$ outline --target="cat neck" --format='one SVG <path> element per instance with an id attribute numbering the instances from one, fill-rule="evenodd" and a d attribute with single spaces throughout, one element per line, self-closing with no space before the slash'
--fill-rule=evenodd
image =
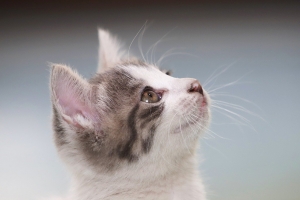
<path id="1" fill-rule="evenodd" d="M 77 176 L 73 179 L 70 199 L 75 200 L 94 200 L 98 199 L 109 200 L 120 199 L 124 200 L 128 199 L 132 200 L 137 199 L 170 199 L 174 200 L 181 196 L 179 199 L 195 199 L 204 200 L 204 189 L 197 170 L 197 166 L 196 155 L 190 155 L 180 162 L 176 163 L 176 167 L 167 164 L 163 164 L 159 167 L 157 167 L 157 163 L 152 165 L 148 164 L 141 167 L 137 165 L 132 167 L 132 169 L 126 171 L 126 169 L 115 172 L 113 176 L 108 174 L 103 174 L 94 176 L 86 175 Z M 185 197 L 188 193 L 192 197 L 190 198 Z"/>

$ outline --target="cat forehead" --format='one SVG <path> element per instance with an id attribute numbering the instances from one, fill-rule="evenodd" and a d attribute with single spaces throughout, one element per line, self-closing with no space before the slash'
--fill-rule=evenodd
<path id="1" fill-rule="evenodd" d="M 150 65 L 145 66 L 127 65 L 126 67 L 122 67 L 127 73 L 131 75 L 134 79 L 141 80 L 147 85 L 153 87 L 157 89 L 170 88 L 175 78 L 172 77 L 160 71 L 157 67 Z"/>

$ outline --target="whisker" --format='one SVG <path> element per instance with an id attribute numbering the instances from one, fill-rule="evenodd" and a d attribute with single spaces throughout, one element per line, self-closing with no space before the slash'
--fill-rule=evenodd
<path id="1" fill-rule="evenodd" d="M 232 108 L 246 113 L 256 117 L 264 121 L 266 121 L 265 119 L 253 112 L 247 109 L 242 106 L 240 106 L 236 104 L 230 103 L 223 101 L 221 101 L 213 100 L 213 104 L 217 105 L 221 105 L 226 106 L 230 108 Z"/>
<path id="2" fill-rule="evenodd" d="M 171 53 L 171 52 L 167 54 L 165 54 L 159 59 L 157 63 L 159 64 L 157 65 L 161 65 L 163 60 L 164 59 L 170 56 L 177 55 L 184 55 L 193 57 L 197 57 L 198 59 L 198 56 L 191 54 L 183 52 L 177 52 Z"/>
<path id="3" fill-rule="evenodd" d="M 146 25 L 147 23 L 147 19 L 146 21 L 142 26 L 134 37 L 129 46 L 127 53 L 127 60 L 129 60 L 129 55 L 131 47 L 134 41 L 141 31 Z"/>
<path id="4" fill-rule="evenodd" d="M 241 97 L 234 95 L 233 95 L 226 93 L 214 93 L 210 94 L 211 97 L 216 96 L 220 96 L 231 97 L 237 99 L 238 99 L 245 102 L 250 104 L 254 106 L 260 110 L 262 111 L 264 110 L 257 105 L 258 104 L 253 103 L 253 102 Z"/>
<path id="5" fill-rule="evenodd" d="M 240 83 L 239 81 L 245 76 L 245 75 L 236 80 L 232 82 L 219 86 L 211 90 L 210 89 L 209 87 L 207 90 L 208 93 L 212 93 L 213 92 L 224 88 L 229 86 L 233 86 L 232 85 Z"/>
<path id="6" fill-rule="evenodd" d="M 142 46 L 142 39 L 146 29 L 146 26 L 144 26 L 144 28 L 139 36 L 138 41 L 138 47 L 142 57 L 145 63 L 146 62 L 148 61 L 146 60 L 145 57 L 143 53 Z"/>
<path id="7" fill-rule="evenodd" d="M 213 105 L 211 106 L 222 110 L 227 112 L 240 118 L 246 122 L 248 122 L 249 124 L 250 121 L 244 117 L 237 113 L 233 111 L 231 111 L 227 109 L 216 105 Z"/>
<path id="8" fill-rule="evenodd" d="M 223 137 L 219 135 L 205 126 L 202 125 L 198 119 L 199 119 L 197 116 L 195 120 L 195 115 L 191 115 L 191 117 L 194 121 L 195 123 L 196 121 L 195 125 L 196 125 L 200 128 L 198 129 L 203 129 L 209 133 L 211 134 L 209 135 L 214 135 L 222 139 L 229 140 L 230 140 L 230 139 Z"/>
<path id="9" fill-rule="evenodd" d="M 155 62 L 155 50 L 158 44 L 163 41 L 164 38 L 178 27 L 175 27 L 173 28 L 165 34 L 157 41 L 152 45 L 150 46 L 146 53 L 147 58 L 148 60 L 148 54 L 151 50 L 151 64 L 156 64 L 154 63 L 152 57 L 153 59 L 153 53 L 154 55 L 154 60 Z"/>
<path id="10" fill-rule="evenodd" d="M 256 130 L 250 122 L 249 120 L 244 121 L 244 119 L 243 121 L 239 120 L 224 112 L 222 112 L 222 108 L 221 110 L 216 110 L 216 112 L 218 112 L 227 117 L 233 120 L 234 121 L 236 121 L 238 126 L 242 125 L 245 126 L 249 127 L 256 132 L 257 132 Z M 244 117 L 240 118 L 242 119 L 244 118 L 245 119 Z M 242 130 L 241 127 L 240 130 Z"/>
<path id="11" fill-rule="evenodd" d="M 199 130 L 195 131 L 194 130 L 193 128 L 193 134 L 197 135 L 199 131 L 204 129 L 204 128 L 200 122 L 199 121 L 197 117 L 197 119 L 193 119 L 193 117 L 191 117 L 191 119 L 194 124 L 198 129 Z M 209 132 L 206 134 L 210 136 L 213 138 L 216 138 Z M 205 135 L 204 137 L 206 137 Z M 191 129 L 191 126 L 190 127 Z"/>
<path id="12" fill-rule="evenodd" d="M 155 63 L 159 66 L 161 64 L 161 60 L 165 58 L 165 56 L 171 53 L 173 53 L 174 49 L 175 50 L 180 48 L 172 48 L 168 50 L 161 55 L 163 56 L 160 56 L 159 60 Z"/>
<path id="13" fill-rule="evenodd" d="M 184 116 L 188 125 L 192 130 L 193 131 L 193 135 L 196 135 L 197 134 L 197 130 L 195 131 L 193 127 L 194 126 L 191 126 L 190 122 L 194 122 L 190 120 L 192 119 L 191 118 L 187 118 L 184 114 Z M 189 138 L 192 136 L 188 136 Z"/>
<path id="14" fill-rule="evenodd" d="M 223 66 L 221 66 L 216 69 L 207 79 L 206 82 L 205 80 L 203 85 L 204 87 L 212 81 L 216 79 L 222 74 L 224 73 L 238 61 L 236 61 L 230 64 L 225 68 L 221 71 L 215 75 L 215 74 L 221 67 L 225 67 Z"/>

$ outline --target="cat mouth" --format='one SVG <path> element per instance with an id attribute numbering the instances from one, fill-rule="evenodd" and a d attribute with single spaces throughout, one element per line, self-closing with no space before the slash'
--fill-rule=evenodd
<path id="1" fill-rule="evenodd" d="M 196 101 L 194 102 L 193 106 L 188 106 L 189 108 L 186 107 L 187 111 L 183 115 L 181 118 L 181 123 L 175 128 L 174 133 L 180 133 L 186 129 L 190 128 L 192 129 L 196 128 L 193 126 L 203 126 L 203 120 L 204 120 L 208 117 L 209 113 L 209 95 L 208 97 L 206 93 L 204 93 L 200 95 L 202 96 L 198 96 Z M 188 113 L 192 114 L 191 115 L 191 118 Z"/>
<path id="2" fill-rule="evenodd" d="M 209 97 L 207 93 L 205 91 L 202 96 L 202 98 L 200 98 L 200 103 L 201 101 L 200 106 L 201 110 L 204 111 L 201 109 L 205 108 L 208 108 L 209 106 Z"/>
<path id="3" fill-rule="evenodd" d="M 198 103 L 197 103 L 200 108 L 200 112 L 202 113 L 203 111 L 204 113 L 206 108 L 207 110 L 208 106 L 208 99 L 207 95 L 204 94 L 199 98 Z"/>
<path id="4" fill-rule="evenodd" d="M 201 108 L 204 107 L 208 106 L 207 105 L 207 100 L 205 96 L 203 94 L 203 97 L 201 103 Z"/>

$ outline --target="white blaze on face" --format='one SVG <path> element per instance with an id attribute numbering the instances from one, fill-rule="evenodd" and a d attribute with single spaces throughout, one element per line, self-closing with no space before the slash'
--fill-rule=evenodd
<path id="1" fill-rule="evenodd" d="M 157 90 L 163 90 L 163 96 L 161 101 L 165 102 L 165 107 L 163 115 L 163 119 L 161 125 L 169 132 L 198 132 L 196 133 L 203 132 L 209 124 L 209 98 L 207 93 L 203 91 L 204 96 L 198 92 L 189 92 L 193 83 L 198 81 L 196 79 L 190 78 L 175 78 L 165 74 L 160 71 L 160 70 L 153 66 L 143 67 L 132 66 L 128 66 L 124 69 L 129 72 L 133 77 L 137 79 L 141 79 L 149 86 Z"/>

